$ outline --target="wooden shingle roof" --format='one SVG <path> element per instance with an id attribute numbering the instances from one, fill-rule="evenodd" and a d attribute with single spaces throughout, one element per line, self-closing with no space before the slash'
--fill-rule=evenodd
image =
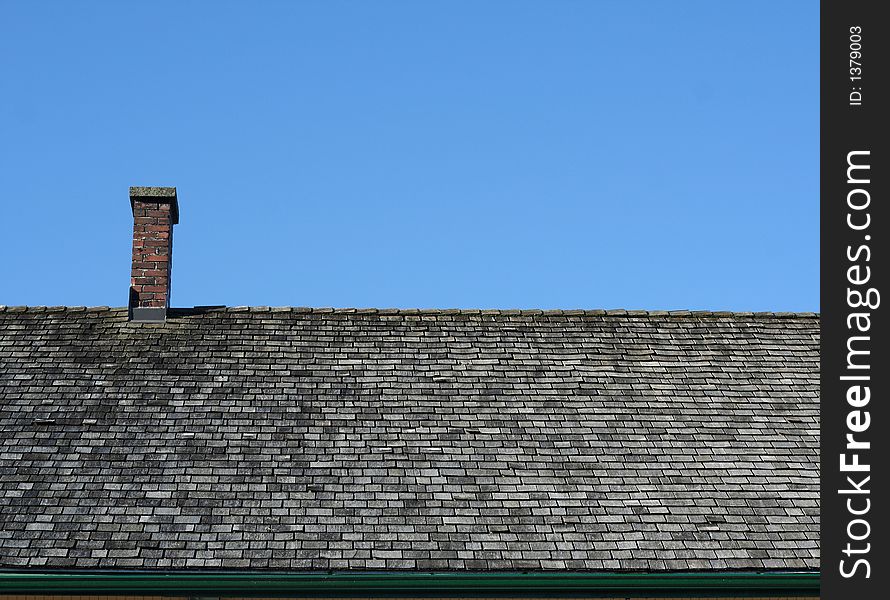
<path id="1" fill-rule="evenodd" d="M 819 521 L 819 320 L 815 314 L 679 313 L 608 311 L 474 311 L 235 308 L 172 310 L 162 326 L 128 322 L 126 309 L 0 307 L 0 568 L 132 568 L 520 570 L 630 570 L 817 569 Z"/>

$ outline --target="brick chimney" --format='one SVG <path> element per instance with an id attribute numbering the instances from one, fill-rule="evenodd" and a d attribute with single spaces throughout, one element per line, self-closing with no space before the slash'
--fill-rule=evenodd
<path id="1" fill-rule="evenodd" d="M 129 302 L 129 315 L 131 321 L 164 323 L 170 302 L 173 237 L 173 226 L 179 222 L 179 214 L 176 187 L 129 187 L 129 193 L 134 221 L 131 280 Z"/>

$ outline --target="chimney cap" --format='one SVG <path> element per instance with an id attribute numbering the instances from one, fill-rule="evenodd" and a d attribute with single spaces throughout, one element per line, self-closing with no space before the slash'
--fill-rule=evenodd
<path id="1" fill-rule="evenodd" d="M 172 219 L 172 224 L 178 224 L 179 220 L 179 212 L 177 194 L 175 187 L 154 187 L 132 186 L 129 189 L 130 200 L 132 209 L 137 199 L 144 202 L 171 203 Z"/>

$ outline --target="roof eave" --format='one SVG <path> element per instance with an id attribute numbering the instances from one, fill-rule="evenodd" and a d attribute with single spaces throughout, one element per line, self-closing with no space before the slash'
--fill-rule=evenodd
<path id="1" fill-rule="evenodd" d="M 17 571 L 0 571 L 0 594 L 92 594 L 143 595 L 306 597 L 669 597 L 681 594 L 688 597 L 722 596 L 727 597 L 756 593 L 763 596 L 779 597 L 816 596 L 819 592 L 819 573 L 815 571 L 718 571 L 684 572 L 576 572 L 569 571 L 503 572 L 334 571 L 327 572 L 188 570 L 178 571 L 21 570 Z"/>

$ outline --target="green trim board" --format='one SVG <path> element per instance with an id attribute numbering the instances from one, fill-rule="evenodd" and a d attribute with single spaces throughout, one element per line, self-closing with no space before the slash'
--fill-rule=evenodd
<path id="1" fill-rule="evenodd" d="M 391 572 L 342 571 L 320 572 L 245 571 L 0 571 L 0 594 L 36 594 L 209 596 L 336 597 L 583 597 L 700 596 L 813 596 L 819 594 L 819 576 L 818 572 L 642 572 Z"/>

